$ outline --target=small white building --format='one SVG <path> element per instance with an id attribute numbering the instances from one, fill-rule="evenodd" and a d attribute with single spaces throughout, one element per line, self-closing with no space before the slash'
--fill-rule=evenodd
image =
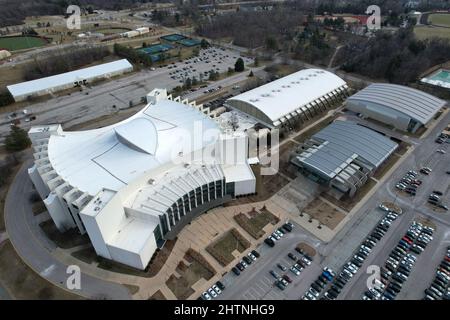
<path id="1" fill-rule="evenodd" d="M 165 240 L 174 238 L 183 227 L 199 215 L 234 198 L 255 193 L 256 179 L 248 162 L 248 136 L 244 133 L 224 132 L 212 118 L 202 112 L 201 107 L 187 101 L 174 101 L 166 90 L 156 89 L 147 96 L 148 104 L 137 114 L 119 123 L 103 128 L 78 132 L 64 132 L 59 125 L 34 127 L 28 132 L 33 144 L 35 164 L 29 170 L 29 175 L 60 232 L 76 227 L 81 234 L 87 233 L 98 255 L 140 269 L 145 269 L 156 249 L 164 244 Z"/>
<path id="2" fill-rule="evenodd" d="M 122 59 L 113 62 L 102 64 L 65 73 L 43 78 L 7 86 L 7 88 L 14 98 L 16 102 L 25 100 L 30 97 L 35 97 L 49 94 L 78 86 L 87 84 L 92 81 L 102 79 L 113 77 L 133 70 L 133 66 L 126 59 Z"/>
<path id="3" fill-rule="evenodd" d="M 137 28 L 136 31 L 138 31 L 140 35 L 145 34 L 150 32 L 150 31 L 149 27 L 139 27 L 141 28 Z"/>
<path id="4" fill-rule="evenodd" d="M 129 31 L 122 33 L 122 36 L 128 38 L 136 37 L 140 35 L 140 32 L 136 30 L 132 30 L 130 31 Z"/>
<path id="5" fill-rule="evenodd" d="M 1 51 L 0 49 L 0 60 L 6 59 L 7 58 L 11 56 L 11 53 L 7 50 L 2 49 Z"/>

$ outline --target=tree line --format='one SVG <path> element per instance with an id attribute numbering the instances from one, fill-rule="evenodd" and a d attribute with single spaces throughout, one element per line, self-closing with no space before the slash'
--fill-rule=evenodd
<path id="1" fill-rule="evenodd" d="M 46 54 L 45 58 L 35 58 L 25 70 L 24 73 L 25 80 L 31 80 L 71 71 L 100 60 L 111 54 L 107 47 L 103 46 L 88 46 L 78 47 L 73 46 L 64 48 L 52 51 Z"/>
<path id="2" fill-rule="evenodd" d="M 385 79 L 392 83 L 405 84 L 416 81 L 423 72 L 436 65 L 444 63 L 450 60 L 450 41 L 446 39 L 434 38 L 427 40 L 420 40 L 415 37 L 413 28 L 403 28 L 394 33 L 380 31 L 371 39 L 364 41 L 352 41 L 341 49 L 337 58 L 342 64 L 342 70 L 349 72 L 353 72 L 376 79 Z"/>

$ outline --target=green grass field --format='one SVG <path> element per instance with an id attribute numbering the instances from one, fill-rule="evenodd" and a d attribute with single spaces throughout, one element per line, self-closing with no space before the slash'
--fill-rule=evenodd
<path id="1" fill-rule="evenodd" d="M 448 27 L 450 27 L 450 14 L 444 14 L 434 13 L 436 14 L 431 14 L 428 19 L 428 22 L 433 25 Z"/>
<path id="2" fill-rule="evenodd" d="M 417 37 L 422 40 L 431 38 L 436 37 L 450 39 L 450 28 L 437 27 L 417 26 L 414 28 L 414 32 Z"/>
<path id="3" fill-rule="evenodd" d="M 36 47 L 40 47 L 45 45 L 48 43 L 43 39 L 35 37 L 24 37 L 18 36 L 16 37 L 0 37 L 0 48 L 2 48 L 6 49 L 10 51 L 14 51 L 31 48 Z"/>

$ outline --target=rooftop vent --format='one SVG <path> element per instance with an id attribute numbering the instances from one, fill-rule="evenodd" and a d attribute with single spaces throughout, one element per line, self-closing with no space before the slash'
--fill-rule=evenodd
<path id="1" fill-rule="evenodd" d="M 256 99 L 250 99 L 251 102 L 257 102 L 260 100 Z"/>

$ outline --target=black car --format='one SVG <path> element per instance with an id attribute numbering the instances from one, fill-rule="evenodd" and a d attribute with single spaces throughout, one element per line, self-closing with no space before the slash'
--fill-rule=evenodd
<path id="1" fill-rule="evenodd" d="M 257 258 L 261 257 L 260 256 L 259 252 L 255 250 L 252 250 L 251 253 Z"/>
<path id="2" fill-rule="evenodd" d="M 318 285 L 314 282 L 314 283 L 311 284 L 311 286 L 315 291 L 320 292 L 321 292 L 322 288 L 322 287 Z"/>
<path id="3" fill-rule="evenodd" d="M 361 268 L 362 264 L 362 262 L 354 258 L 352 260 L 351 258 L 351 263 L 352 263 L 358 267 L 359 268 Z"/>
<path id="4" fill-rule="evenodd" d="M 245 270 L 244 266 L 240 263 L 237 263 L 236 266 L 237 270 L 238 268 L 240 272 L 241 271 Z"/>
<path id="5" fill-rule="evenodd" d="M 275 242 L 272 240 L 268 238 L 267 237 L 264 241 L 265 243 L 271 247 L 274 247 L 275 246 Z"/>
<path id="6" fill-rule="evenodd" d="M 281 227 L 288 232 L 291 232 L 293 229 L 290 225 L 286 224 L 285 224 Z"/>
<path id="7" fill-rule="evenodd" d="M 328 279 L 322 275 L 319 275 L 318 279 L 322 282 L 325 283 L 329 282 L 328 281 Z"/>
<path id="8" fill-rule="evenodd" d="M 225 289 L 225 285 L 220 281 L 217 281 L 216 284 L 219 289 L 223 291 Z"/>
<path id="9" fill-rule="evenodd" d="M 288 257 L 293 260 L 296 261 L 297 261 L 297 257 L 293 254 L 292 253 L 288 253 Z"/>
<path id="10" fill-rule="evenodd" d="M 298 253 L 303 254 L 304 254 L 304 251 L 300 248 L 296 247 L 295 249 Z"/>
<path id="11" fill-rule="evenodd" d="M 233 267 L 232 270 L 233 273 L 238 276 L 240 275 L 240 271 L 237 267 Z"/>
<path id="12" fill-rule="evenodd" d="M 334 285 L 332 285 L 331 289 L 334 290 L 338 295 L 341 291 L 341 290 L 336 284 Z"/>
<path id="13" fill-rule="evenodd" d="M 248 265 L 252 264 L 253 261 L 247 256 L 245 256 L 242 258 Z"/>
<path id="14" fill-rule="evenodd" d="M 323 289 L 325 287 L 326 283 L 324 283 L 321 281 L 317 279 L 317 280 L 314 281 L 314 283 Z"/>

